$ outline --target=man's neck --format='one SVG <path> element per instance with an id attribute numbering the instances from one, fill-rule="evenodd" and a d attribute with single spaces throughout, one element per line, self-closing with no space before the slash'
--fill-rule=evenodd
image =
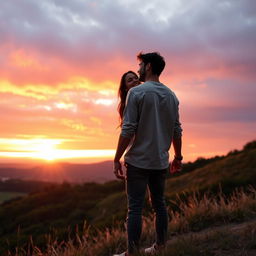
<path id="1" fill-rule="evenodd" d="M 151 75 L 147 77 L 146 76 L 145 82 L 149 81 L 158 82 L 159 84 L 160 80 L 159 82 L 159 76 L 155 75 Z"/>

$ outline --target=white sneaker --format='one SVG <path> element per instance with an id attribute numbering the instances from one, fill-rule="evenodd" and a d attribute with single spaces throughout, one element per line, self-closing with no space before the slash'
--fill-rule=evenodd
<path id="1" fill-rule="evenodd" d="M 144 250 L 145 254 L 155 254 L 157 252 L 156 245 L 157 244 L 153 244 L 151 247 L 147 248 Z"/>
<path id="2" fill-rule="evenodd" d="M 127 254 L 128 253 L 124 252 L 120 254 L 115 254 L 112 256 L 127 256 Z"/>
<path id="3" fill-rule="evenodd" d="M 158 246 L 155 244 L 154 243 L 151 247 L 147 248 L 144 250 L 145 254 L 152 255 L 156 254 L 159 250 Z"/>

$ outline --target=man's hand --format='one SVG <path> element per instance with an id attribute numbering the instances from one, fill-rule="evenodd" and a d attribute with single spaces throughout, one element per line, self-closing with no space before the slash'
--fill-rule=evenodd
<path id="1" fill-rule="evenodd" d="M 125 177 L 123 173 L 122 166 L 122 165 L 120 161 L 114 161 L 114 172 L 115 176 L 119 179 L 125 179 Z"/>
<path id="2" fill-rule="evenodd" d="M 119 138 L 118 144 L 114 160 L 114 172 L 115 176 L 119 179 L 125 179 L 125 177 L 123 173 L 122 166 L 120 160 L 122 156 L 125 151 L 131 140 L 131 138 L 127 138 L 120 135 Z"/>
<path id="3" fill-rule="evenodd" d="M 182 169 L 182 161 L 180 160 L 178 160 L 174 158 L 171 164 L 171 166 L 170 173 L 173 174 L 177 172 L 180 172 Z"/>

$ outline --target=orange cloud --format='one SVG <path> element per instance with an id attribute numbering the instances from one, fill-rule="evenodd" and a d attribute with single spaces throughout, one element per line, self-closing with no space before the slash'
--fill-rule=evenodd
<path id="1" fill-rule="evenodd" d="M 19 49 L 10 53 L 9 58 L 9 64 L 10 66 L 19 67 L 26 69 L 44 70 L 47 71 L 47 66 L 40 64 L 36 57 L 28 53 L 26 53 L 24 49 Z"/>

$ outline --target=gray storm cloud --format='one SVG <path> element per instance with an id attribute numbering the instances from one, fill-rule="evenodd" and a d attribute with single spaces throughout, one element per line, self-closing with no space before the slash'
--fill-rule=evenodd
<path id="1" fill-rule="evenodd" d="M 248 66 L 255 65 L 256 62 L 252 55 L 256 39 L 256 5 L 255 1 L 215 1 L 211 0 L 205 1 L 147 1 L 136 1 L 140 3 L 125 1 L 36 1 L 15 0 L 17 1 L 5 1 L 1 2 L 0 14 L 1 20 L 0 30 L 2 39 L 0 44 L 5 45 L 9 43 L 14 47 L 23 47 L 33 49 L 47 56 L 56 56 L 64 61 L 72 62 L 69 65 L 85 65 L 91 62 L 103 62 L 116 55 L 121 55 L 130 60 L 140 50 L 149 50 L 158 49 L 168 55 L 169 59 L 184 59 L 186 65 L 195 66 L 194 57 L 198 58 L 199 67 L 212 66 L 210 58 L 206 64 L 205 57 L 214 56 L 228 65 L 242 64 Z M 204 59 L 199 63 L 200 58 Z"/>

